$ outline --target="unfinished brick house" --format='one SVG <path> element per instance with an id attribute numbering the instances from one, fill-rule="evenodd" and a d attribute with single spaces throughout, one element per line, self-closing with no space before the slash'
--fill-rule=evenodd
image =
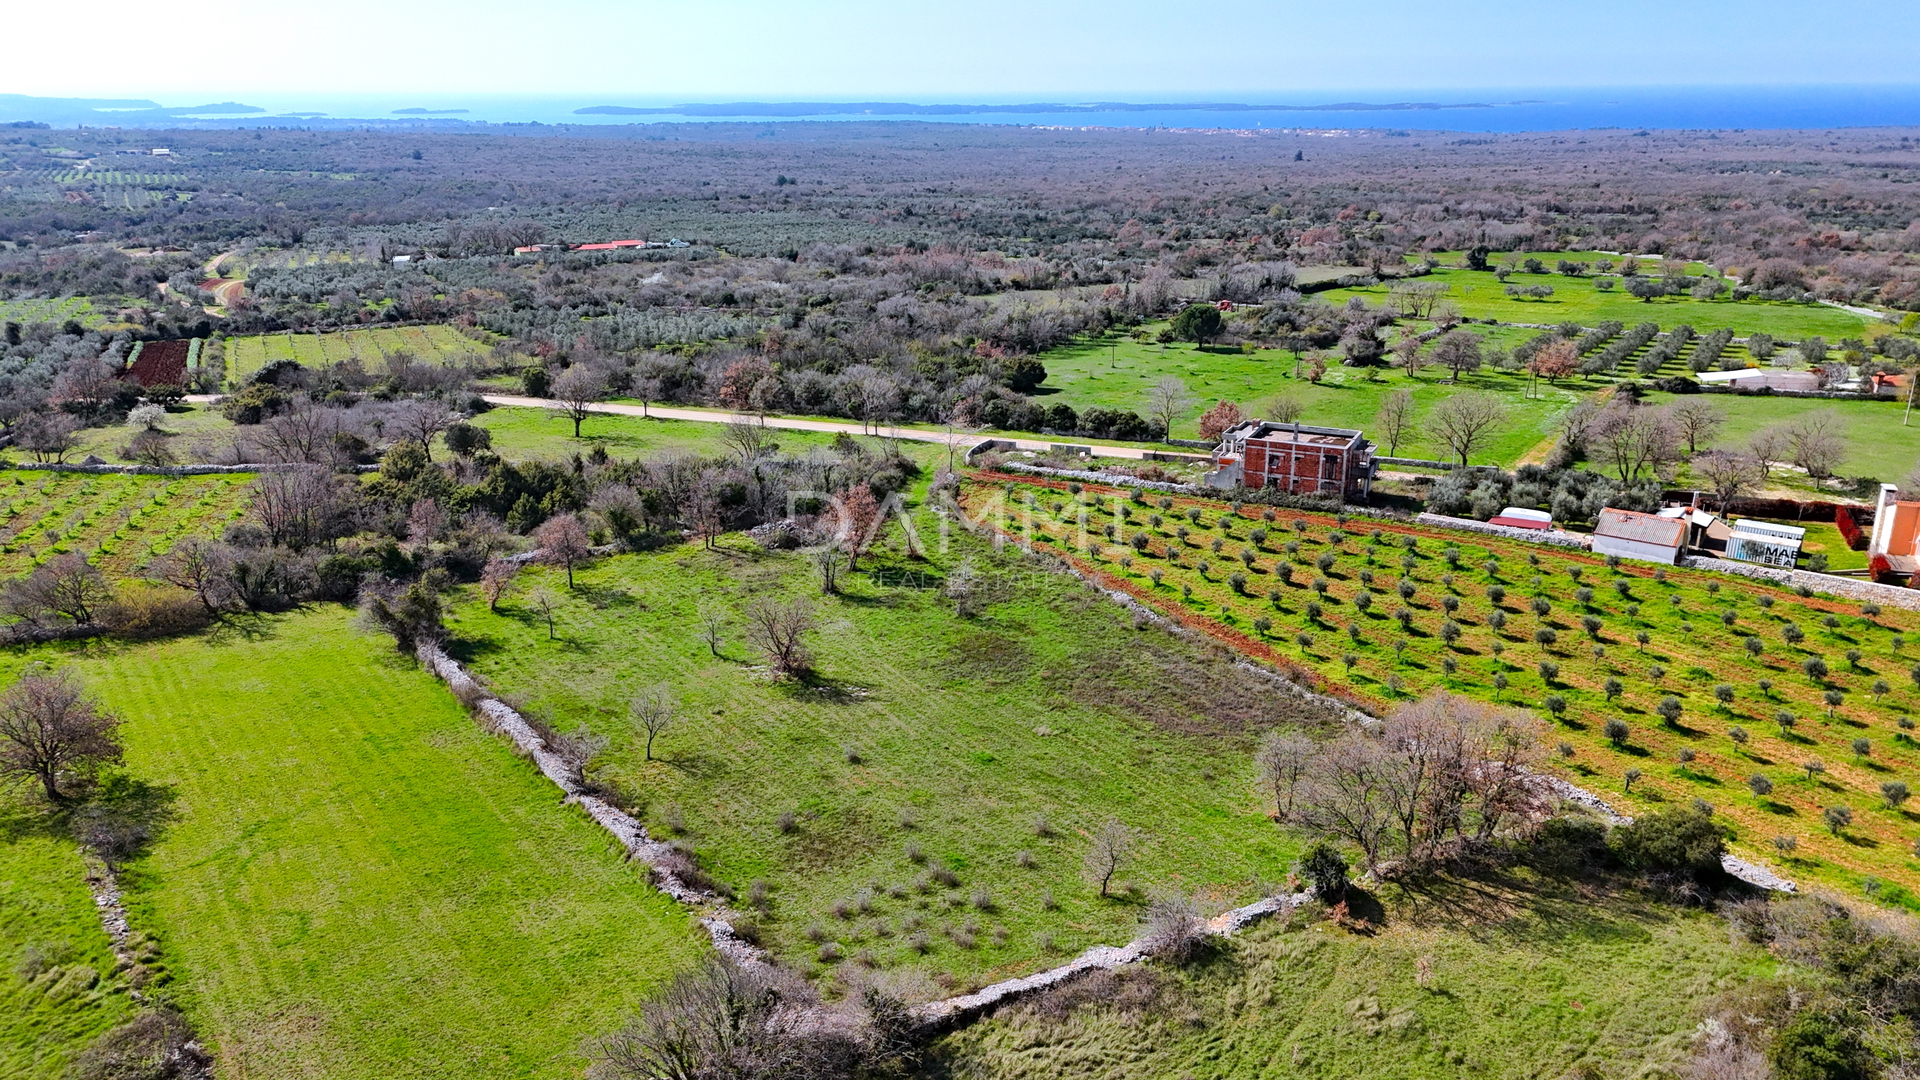
<path id="1" fill-rule="evenodd" d="M 1344 501 L 1363 502 L 1368 498 L 1375 469 L 1374 448 L 1361 431 L 1251 420 L 1226 431 L 1213 455 L 1216 467 L 1205 479 L 1214 488 L 1276 489 L 1296 494 L 1336 495 Z"/>

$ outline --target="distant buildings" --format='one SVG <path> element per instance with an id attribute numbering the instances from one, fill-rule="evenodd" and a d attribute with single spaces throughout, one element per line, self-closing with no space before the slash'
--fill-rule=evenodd
<path id="1" fill-rule="evenodd" d="M 1205 477 L 1207 485 L 1216 488 L 1276 489 L 1295 494 L 1336 496 L 1346 501 L 1362 502 L 1368 497 L 1375 468 L 1374 448 L 1361 431 L 1253 420 L 1227 430 L 1213 456 L 1216 468 Z"/>

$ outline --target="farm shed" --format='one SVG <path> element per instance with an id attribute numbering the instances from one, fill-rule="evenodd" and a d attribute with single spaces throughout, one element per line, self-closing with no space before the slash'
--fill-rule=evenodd
<path id="1" fill-rule="evenodd" d="M 1505 508 L 1497 515 L 1489 519 L 1490 524 L 1534 530 L 1547 530 L 1552 528 L 1553 521 L 1550 513 L 1534 509 L 1510 506 Z"/>
<path id="2" fill-rule="evenodd" d="M 1593 532 L 1592 549 L 1594 553 L 1673 565 L 1687 541 L 1689 522 L 1678 518 L 1607 508 L 1600 512 Z"/>

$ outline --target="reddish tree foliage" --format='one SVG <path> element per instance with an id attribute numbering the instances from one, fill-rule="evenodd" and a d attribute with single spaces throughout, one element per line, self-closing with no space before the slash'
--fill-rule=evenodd
<path id="1" fill-rule="evenodd" d="M 857 484 L 834 496 L 829 512 L 832 531 L 835 541 L 848 552 L 848 569 L 855 569 L 859 557 L 869 549 L 877 537 L 882 519 L 882 509 L 866 484 Z"/>
<path id="2" fill-rule="evenodd" d="M 1202 440 L 1219 440 L 1225 431 L 1243 422 L 1245 417 L 1240 407 L 1231 402 L 1221 401 L 1206 411 L 1199 420 L 1199 432 Z"/>
<path id="3" fill-rule="evenodd" d="M 1554 381 L 1573 374 L 1577 368 L 1579 356 L 1577 343 L 1570 340 L 1560 340 L 1538 350 L 1528 365 L 1528 369 L 1534 376 Z"/>

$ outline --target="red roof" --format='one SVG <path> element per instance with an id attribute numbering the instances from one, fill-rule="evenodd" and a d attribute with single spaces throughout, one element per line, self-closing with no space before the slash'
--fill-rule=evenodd
<path id="1" fill-rule="evenodd" d="M 1519 528 L 1541 530 L 1548 530 L 1552 527 L 1550 522 L 1527 518 L 1510 517 L 1503 515 L 1488 519 L 1490 524 Z"/>
<path id="2" fill-rule="evenodd" d="M 644 247 L 648 241 L 640 240 L 617 240 L 615 241 L 583 245 L 575 249 L 580 251 L 601 250 L 610 250 L 627 247 Z"/>

